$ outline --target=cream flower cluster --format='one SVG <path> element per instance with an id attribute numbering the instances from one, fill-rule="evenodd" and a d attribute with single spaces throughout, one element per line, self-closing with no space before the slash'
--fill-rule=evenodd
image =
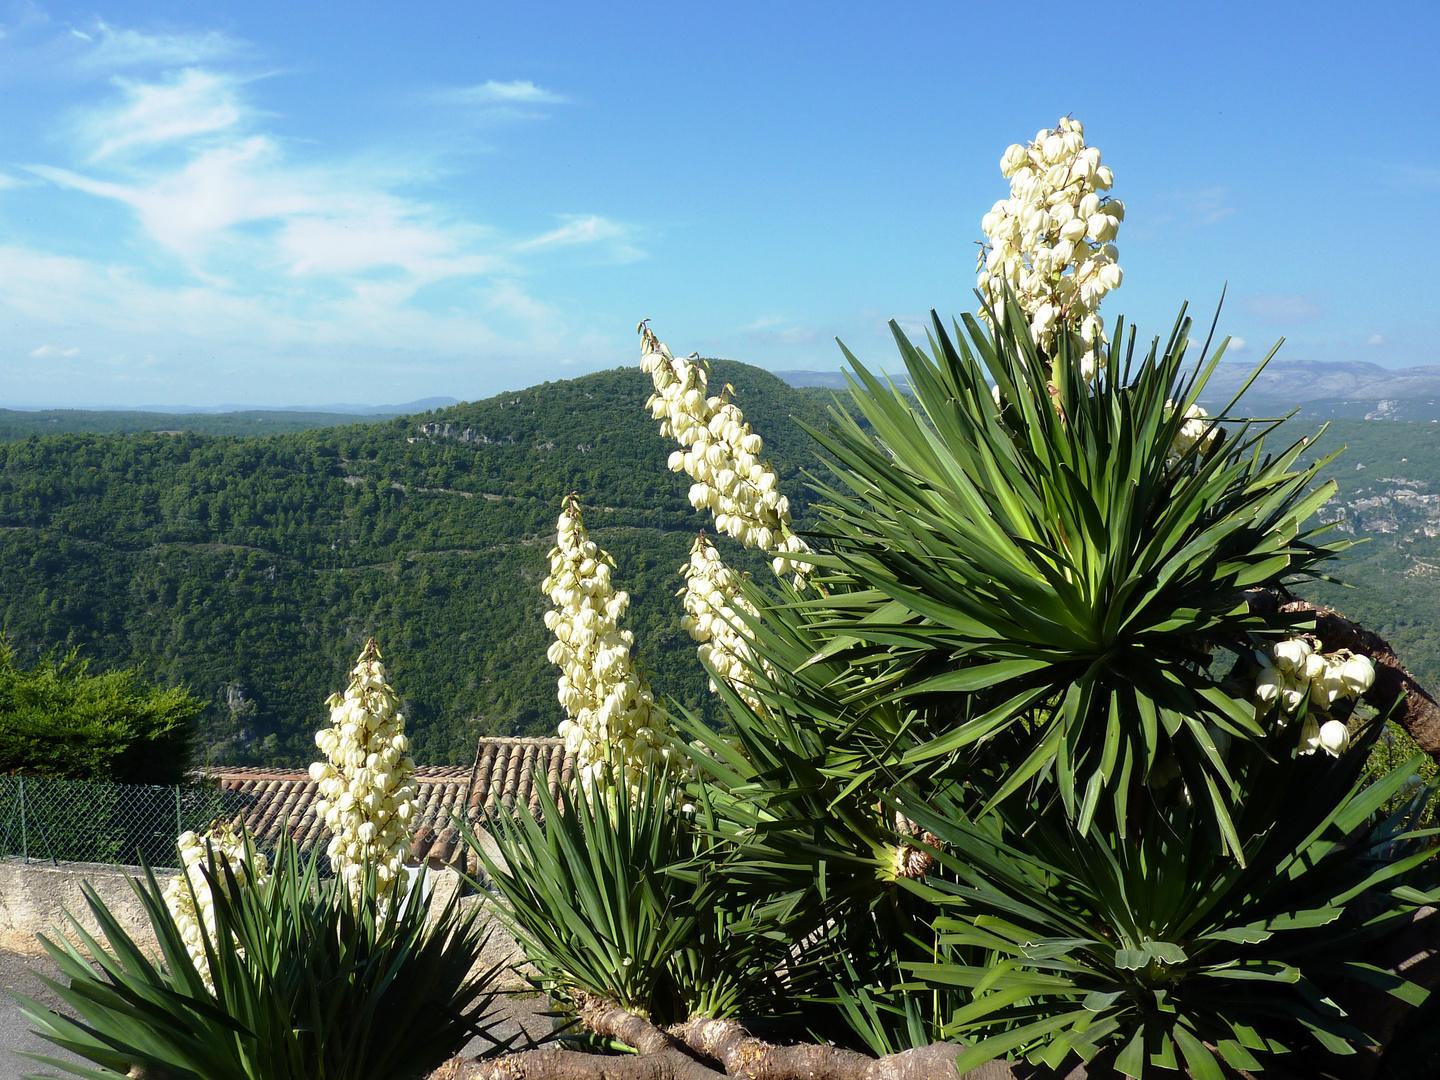
<path id="1" fill-rule="evenodd" d="M 562 669 L 557 695 L 567 717 L 558 728 L 568 748 L 576 754 L 581 776 L 587 786 L 607 786 L 612 765 L 621 767 L 627 785 L 635 792 L 643 776 L 661 767 L 678 775 L 683 757 L 670 736 L 668 716 L 631 660 L 633 633 L 616 626 L 630 605 L 628 593 L 614 588 L 611 579 L 613 560 L 587 536 L 576 500 L 571 495 L 559 519 L 557 544 L 550 552 L 550 573 L 541 584 L 555 608 L 545 613 L 545 624 L 556 636 L 546 655 Z"/>
<path id="2" fill-rule="evenodd" d="M 1331 654 L 1321 654 L 1311 640 L 1301 637 L 1279 642 L 1267 650 L 1257 650 L 1255 655 L 1260 666 L 1256 678 L 1255 697 L 1262 707 L 1279 706 L 1282 727 L 1301 709 L 1307 699 L 1318 709 L 1326 709 L 1340 699 L 1359 697 L 1373 685 L 1375 675 L 1374 664 L 1368 657 L 1341 650 Z M 1343 721 L 1336 719 L 1321 721 L 1314 713 L 1308 712 L 1301 734 L 1301 753 L 1310 754 L 1320 749 L 1336 757 L 1349 746 L 1349 732 Z"/>
<path id="3" fill-rule="evenodd" d="M 778 491 L 778 476 L 768 462 L 760 458 L 764 440 L 745 422 L 741 410 L 722 395 L 709 395 L 706 368 L 691 358 L 676 358 L 643 321 L 638 328 L 642 338 L 642 370 L 651 375 L 655 390 L 645 405 L 661 423 L 661 435 L 673 436 L 684 448 L 669 455 L 671 471 L 684 472 L 693 480 L 688 499 L 697 510 L 712 510 L 716 529 L 740 541 L 744 546 L 775 553 L 771 564 L 778 577 L 794 572 L 798 588 L 813 567 L 798 557 L 810 550 L 803 540 L 792 532 L 789 500 Z"/>
<path id="4" fill-rule="evenodd" d="M 311 764 L 309 774 L 319 787 L 315 813 L 324 821 L 332 837 L 326 852 L 334 869 L 356 896 L 367 867 L 373 864 L 378 895 L 388 896 L 403 878 L 402 867 L 408 848 L 407 833 L 415 811 L 414 761 L 407 755 L 409 744 L 395 694 L 387 682 L 379 650 L 371 638 L 360 655 L 347 689 L 326 701 L 331 710 L 331 726 L 316 732 L 315 741 L 328 760 Z"/>
<path id="5" fill-rule="evenodd" d="M 755 662 L 752 648 L 753 632 L 737 615 L 742 612 L 752 618 L 758 618 L 758 611 L 739 593 L 737 575 L 723 563 L 719 553 L 703 534 L 694 541 L 689 560 L 679 568 L 686 584 L 681 591 L 685 613 L 681 625 L 699 645 L 697 652 L 703 662 L 735 689 L 752 708 L 761 709 L 761 702 L 754 692 L 750 665 Z M 768 661 L 761 657 L 762 670 L 771 671 Z M 715 681 L 711 677 L 710 690 L 717 691 Z"/>
<path id="6" fill-rule="evenodd" d="M 175 921 L 190 957 L 208 988 L 213 992 L 214 986 L 206 955 L 205 942 L 216 944 L 217 929 L 214 908 L 214 894 L 206 874 L 212 849 L 219 876 L 215 883 L 224 896 L 229 894 L 223 867 L 228 864 L 238 886 L 263 885 L 269 878 L 268 861 L 265 855 L 257 852 L 227 825 L 218 825 L 202 836 L 193 831 L 184 832 L 176 839 L 182 873 L 169 881 L 163 889 L 163 900 Z"/>
<path id="7" fill-rule="evenodd" d="M 1056 130 L 1041 130 L 1029 145 L 1012 144 L 1001 159 L 1001 173 L 1011 181 L 1009 198 L 997 202 L 981 223 L 988 240 L 980 254 L 977 285 L 1003 319 L 1004 287 L 1007 282 L 1021 309 L 1029 316 L 1032 335 L 1039 345 L 1053 355 L 1058 335 L 1069 334 L 1076 354 L 1082 354 L 1082 378 L 1093 380 L 1103 359 L 1104 323 L 1097 310 L 1104 295 L 1121 285 L 1123 276 L 1112 241 L 1126 212 L 1121 201 L 1101 194 L 1113 185 L 1111 169 L 1102 165 L 1099 149 L 1085 145 L 1081 123 L 1062 117 Z"/>
<path id="8" fill-rule="evenodd" d="M 1180 427 L 1173 440 L 1170 449 L 1170 457 L 1178 460 L 1198 445 L 1201 456 L 1208 453 L 1219 435 L 1221 430 L 1208 422 L 1208 413 L 1196 403 L 1187 408 Z M 1164 413 L 1168 419 L 1176 407 L 1173 400 L 1167 399 Z"/>

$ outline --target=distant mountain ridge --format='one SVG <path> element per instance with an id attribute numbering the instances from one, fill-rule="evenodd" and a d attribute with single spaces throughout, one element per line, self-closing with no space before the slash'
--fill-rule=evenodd
<path id="1" fill-rule="evenodd" d="M 1363 400 L 1440 395 L 1440 364 L 1394 369 L 1363 361 L 1319 361 L 1275 359 L 1266 368 L 1247 393 L 1258 398 L 1283 398 L 1297 402 L 1324 400 Z M 1210 381 L 1209 389 L 1214 395 L 1230 394 L 1239 389 L 1254 369 L 1255 362 L 1221 361 Z"/>
<path id="2" fill-rule="evenodd" d="M 133 406 L 115 406 L 103 409 L 91 408 L 65 408 L 45 406 L 13 406 L 0 411 L 66 413 L 142 413 L 171 416 L 210 415 L 232 413 L 259 413 L 294 412 L 310 414 L 377 415 L 395 416 L 428 411 L 460 404 L 460 399 L 446 396 L 433 396 L 400 404 L 388 405 L 367 405 L 348 403 L 335 403 L 324 405 L 261 406 L 250 404 L 224 404 L 212 406 L 157 406 L 153 405 Z"/>
<path id="3" fill-rule="evenodd" d="M 1317 419 L 1341 417 L 1374 420 L 1440 421 L 1440 365 L 1390 369 L 1366 361 L 1319 361 L 1277 359 L 1271 362 L 1248 389 L 1240 403 L 1240 410 L 1252 414 L 1282 415 L 1298 408 L 1303 417 Z M 1201 397 L 1202 404 L 1213 409 L 1222 408 L 1249 378 L 1257 362 L 1220 362 Z"/>

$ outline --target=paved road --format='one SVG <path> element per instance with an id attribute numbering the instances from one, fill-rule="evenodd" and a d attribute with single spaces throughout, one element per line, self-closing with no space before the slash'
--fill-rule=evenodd
<path id="1" fill-rule="evenodd" d="M 30 1031 L 31 1023 L 20 1013 L 18 1003 L 3 990 L 11 989 L 37 1000 L 50 1007 L 59 1007 L 62 1003 L 37 976 L 38 971 L 55 978 L 59 974 L 47 958 L 24 957 L 0 950 L 0 1080 L 18 1080 L 23 1076 L 64 1077 L 69 1075 L 60 1070 L 19 1056 L 11 1051 L 22 1050 L 75 1061 L 80 1060 L 41 1039 Z M 550 1030 L 550 1020 L 542 1014 L 547 1005 L 543 997 L 535 995 L 502 999 L 494 1017 L 501 1022 L 497 1032 L 502 1038 L 522 1029 L 536 1039 Z M 478 1055 L 489 1044 L 477 1038 L 462 1052 L 469 1056 Z"/>
<path id="2" fill-rule="evenodd" d="M 24 994 L 52 1007 L 57 1007 L 62 1003 L 36 975 L 40 971 L 54 978 L 59 973 L 46 958 L 28 958 L 7 952 L 0 952 L 0 1080 L 14 1080 L 27 1075 L 58 1077 L 69 1075 L 60 1070 L 19 1056 L 11 1051 L 23 1050 L 75 1061 L 80 1060 L 31 1033 L 29 1020 L 20 1013 L 18 1004 L 5 990 L 12 990 Z"/>

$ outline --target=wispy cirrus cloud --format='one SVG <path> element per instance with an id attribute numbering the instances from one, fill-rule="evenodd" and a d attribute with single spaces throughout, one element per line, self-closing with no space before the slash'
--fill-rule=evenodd
<path id="1" fill-rule="evenodd" d="M 563 218 L 563 223 L 555 229 L 514 245 L 513 250 L 522 254 L 584 245 L 603 250 L 610 259 L 617 262 L 630 262 L 644 257 L 644 253 L 632 244 L 633 230 L 621 224 L 596 215 L 568 215 Z"/>
<path id="2" fill-rule="evenodd" d="M 1235 211 L 1228 188 L 1212 187 L 1201 189 L 1173 191 L 1159 195 L 1154 201 L 1152 206 L 1144 211 L 1130 215 L 1122 229 L 1121 236 L 1137 239 L 1150 239 L 1167 232 L 1189 230 L 1212 226 L 1234 215 Z"/>
<path id="3" fill-rule="evenodd" d="M 567 104 L 569 99 L 562 95 L 542 88 L 529 80 L 504 81 L 488 80 L 482 84 L 453 88 L 439 92 L 436 97 L 440 100 L 454 104 L 485 105 L 544 105 Z"/>
<path id="4" fill-rule="evenodd" d="M 209 31 L 194 33 L 158 33 L 118 27 L 97 19 L 93 24 L 70 29 L 70 36 L 85 47 L 79 51 L 77 61 L 80 66 L 93 70 L 110 70 L 141 66 L 171 67 L 196 64 L 232 56 L 244 48 L 243 43 L 221 32 Z"/>
<path id="5" fill-rule="evenodd" d="M 801 346 L 811 345 L 820 339 L 820 332 L 814 328 L 795 323 L 781 316 L 767 316 L 756 320 L 744 328 L 744 334 L 747 339 L 758 344 Z"/>
<path id="6" fill-rule="evenodd" d="M 89 109 L 79 120 L 80 139 L 91 147 L 89 158 L 91 163 L 126 152 L 139 152 L 235 128 L 243 117 L 235 79 L 191 66 L 153 83 L 123 77 L 114 79 L 123 99 L 117 107 Z"/>

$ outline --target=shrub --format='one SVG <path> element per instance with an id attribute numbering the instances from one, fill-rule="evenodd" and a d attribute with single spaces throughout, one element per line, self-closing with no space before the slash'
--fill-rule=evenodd
<path id="1" fill-rule="evenodd" d="M 105 780 L 138 784 L 173 784 L 181 781 L 192 757 L 193 722 L 204 706 L 184 688 L 163 689 L 142 683 L 133 669 L 92 674 L 76 648 L 58 659 L 53 651 L 28 671 L 17 666 L 13 647 L 0 635 L 0 773 L 17 773 L 72 780 Z"/>

